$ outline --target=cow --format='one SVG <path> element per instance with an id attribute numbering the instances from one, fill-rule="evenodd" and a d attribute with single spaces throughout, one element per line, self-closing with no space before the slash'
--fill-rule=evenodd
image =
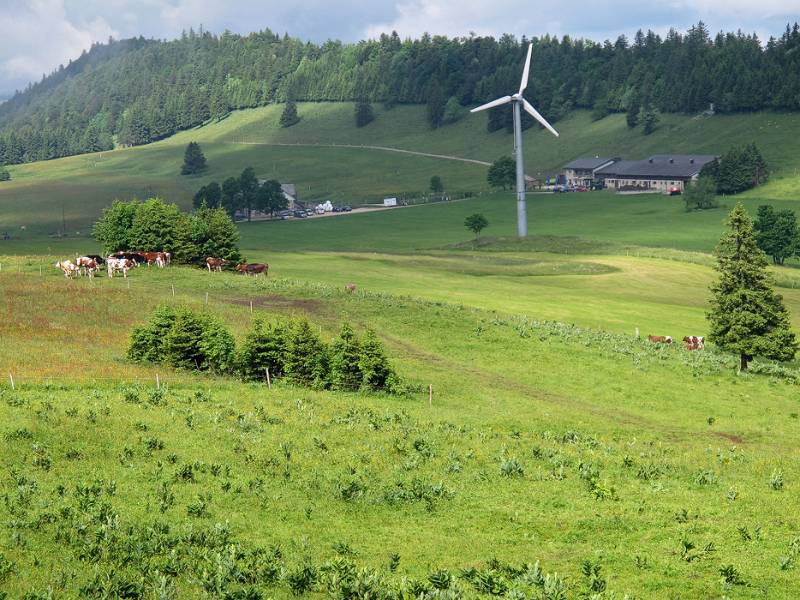
<path id="1" fill-rule="evenodd" d="M 209 272 L 215 271 L 220 272 L 222 271 L 224 265 L 228 263 L 226 259 L 211 257 L 207 257 L 206 262 L 207 267 Z"/>
<path id="2" fill-rule="evenodd" d="M 80 272 L 79 267 L 75 265 L 72 261 L 68 260 L 63 260 L 55 263 L 55 267 L 61 269 L 65 277 L 69 279 L 74 277 Z"/>
<path id="3" fill-rule="evenodd" d="M 87 258 L 94 259 L 98 266 L 105 264 L 105 260 L 102 256 L 98 255 L 89 254 L 84 256 Z"/>
<path id="4" fill-rule="evenodd" d="M 239 263 L 235 268 L 236 271 L 243 273 L 247 276 L 251 274 L 257 277 L 259 274 L 263 274 L 267 278 L 269 266 L 268 264 L 255 263 L 251 264 L 243 263 Z"/>
<path id="5" fill-rule="evenodd" d="M 111 255 L 107 260 L 108 277 L 113 278 L 115 271 L 122 271 L 124 277 L 127 278 L 127 274 L 130 269 L 135 267 L 137 263 L 133 260 L 125 258 L 117 258 Z"/>
<path id="6" fill-rule="evenodd" d="M 673 340 L 671 336 L 660 336 L 648 335 L 648 340 L 653 343 L 672 344 Z"/>
<path id="7" fill-rule="evenodd" d="M 345 285 L 345 290 L 349 293 L 355 293 L 357 290 L 357 285 L 353 283 L 349 283 Z"/>
<path id="8" fill-rule="evenodd" d="M 142 253 L 136 252 L 129 252 L 121 251 L 113 254 L 108 258 L 126 259 L 133 261 L 137 265 L 147 262 L 146 258 Z"/>
<path id="9" fill-rule="evenodd" d="M 704 336 L 685 336 L 682 340 L 686 349 L 691 351 L 696 350 L 700 350 L 704 349 Z"/>
<path id="10" fill-rule="evenodd" d="M 81 275 L 85 272 L 91 280 L 92 279 L 99 266 L 96 260 L 87 256 L 83 256 L 76 259 L 76 265 L 79 269 L 79 272 Z"/>
<path id="11" fill-rule="evenodd" d="M 148 267 L 154 263 L 160 268 L 163 268 L 168 262 L 167 257 L 167 253 L 158 251 L 151 252 L 142 252 L 138 253 L 146 260 Z"/>

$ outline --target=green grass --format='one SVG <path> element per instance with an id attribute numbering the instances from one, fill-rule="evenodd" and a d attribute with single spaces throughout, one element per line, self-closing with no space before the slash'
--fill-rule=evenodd
<path id="1" fill-rule="evenodd" d="M 735 376 L 735 360 L 710 350 L 700 353 L 653 346 L 633 338 L 542 323 L 520 316 L 520 306 L 502 302 L 520 291 L 511 284 L 524 279 L 530 287 L 574 279 L 595 280 L 671 264 L 666 261 L 615 258 L 617 271 L 598 274 L 543 275 L 522 256 L 456 255 L 362 257 L 302 255 L 297 258 L 320 272 L 345 266 L 360 280 L 395 273 L 393 293 L 365 284 L 355 295 L 325 281 L 259 280 L 182 268 L 139 270 L 125 280 L 67 281 L 51 269 L 39 275 L 35 258 L 0 274 L 0 305 L 4 307 L 0 369 L 16 374 L 18 389 L 0 391 L 0 417 L 6 450 L 0 462 L 7 501 L 0 510 L 9 528 L 0 552 L 15 568 L 0 584 L 12 597 L 53 587 L 56 595 L 71 597 L 97 574 L 152 587 L 156 570 L 169 574 L 180 598 L 199 595 L 207 573 L 219 573 L 219 588 L 230 591 L 246 585 L 222 567 L 227 544 L 236 543 L 240 571 L 253 547 L 281 546 L 279 565 L 291 572 L 303 564 L 323 565 L 343 542 L 357 553 L 351 560 L 399 586 L 401 576 L 422 579 L 435 569 L 485 568 L 491 557 L 512 565 L 539 560 L 543 571 L 564 576 L 572 598 L 586 589 L 581 561 L 601 563 L 609 590 L 645 598 L 722 595 L 792 598 L 795 572 L 780 567 L 800 524 L 792 509 L 800 474 L 792 443 L 798 432 L 796 386 L 763 376 Z M 377 329 L 402 376 L 419 387 L 434 385 L 433 404 L 423 392 L 404 398 L 313 392 L 278 384 L 272 389 L 124 361 L 126 333 L 160 302 L 181 302 L 218 315 L 241 339 L 252 318 L 306 313 L 328 338 L 342 318 Z M 410 298 L 410 274 L 424 272 L 431 283 L 454 292 L 439 301 Z M 186 530 L 203 531 L 227 521 L 231 538 L 187 543 Z M 732 563 L 749 585 L 724 588 L 718 570 Z M 253 585 L 276 597 L 290 596 L 287 577 L 270 586 L 257 577 Z M 188 514 L 200 494 L 211 494 L 206 515 Z M 97 482 L 100 498 L 86 502 L 77 489 Z M 523 470 L 519 476 L 503 476 L 504 464 L 513 459 Z M 649 307 L 662 317 L 679 308 L 655 301 Z M 505 274 L 496 278 L 482 273 L 488 259 Z M 387 572 L 389 553 L 401 556 L 398 573 Z M 362 490 L 348 501 L 341 493 L 355 480 Z M 480 296 L 501 311 L 472 308 Z M 780 469 L 784 487 L 776 491 L 769 482 Z M 466 299 L 457 291 L 487 282 Z M 167 391 L 154 396 L 156 372 Z M 163 484 L 173 497 L 161 510 Z M 169 533 L 153 533 L 154 522 L 168 525 Z M 194 483 L 178 475 L 191 464 Z M 698 550 L 682 553 L 683 540 L 694 543 Z M 413 487 L 420 496 L 395 493 Z M 614 310 L 598 299 L 597 310 Z M 136 391 L 124 383 L 139 379 Z"/>

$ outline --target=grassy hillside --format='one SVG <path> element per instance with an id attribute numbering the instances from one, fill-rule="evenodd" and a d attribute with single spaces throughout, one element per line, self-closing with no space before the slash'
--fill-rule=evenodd
<path id="1" fill-rule="evenodd" d="M 11 167 L 13 181 L 0 184 L 0 229 L 24 237 L 40 237 L 60 230 L 63 215 L 68 233 L 85 232 L 100 210 L 115 198 L 143 197 L 155 194 L 188 206 L 195 191 L 203 184 L 237 174 L 247 165 L 255 166 L 258 175 L 297 183 L 302 199 L 330 199 L 355 203 L 400 193 L 426 190 L 431 175 L 440 174 L 448 191 L 487 191 L 484 165 L 363 148 L 332 148 L 320 144 L 375 145 L 487 161 L 511 152 L 511 137 L 503 132 L 485 133 L 485 116 L 466 116 L 457 123 L 431 132 L 426 123 L 423 106 L 399 106 L 387 112 L 377 107 L 378 119 L 362 129 L 354 128 L 352 104 L 301 104 L 302 122 L 286 130 L 277 126 L 278 106 L 238 112 L 219 122 L 146 146 Z M 635 157 L 657 152 L 722 152 L 732 144 L 756 141 L 775 172 L 773 181 L 752 197 L 780 200 L 794 199 L 799 165 L 796 131 L 800 128 L 800 115 L 764 113 L 696 119 L 665 114 L 658 131 L 649 137 L 626 128 L 623 115 L 614 115 L 593 123 L 586 112 L 577 112 L 557 125 L 563 135 L 557 139 L 537 129 L 525 132 L 527 172 L 536 175 L 555 174 L 564 163 L 579 155 L 608 154 Z M 178 176 L 184 147 L 192 139 L 200 142 L 209 160 L 210 170 L 201 177 Z"/>
<path id="2" fill-rule="evenodd" d="M 793 444 L 798 429 L 796 385 L 763 376 L 736 377 L 732 359 L 714 352 L 690 353 L 608 334 L 543 323 L 521 315 L 546 302 L 503 304 L 522 292 L 515 279 L 534 289 L 568 287 L 578 279 L 621 278 L 596 285 L 594 313 L 615 311 L 603 299 L 625 280 L 629 295 L 641 295 L 637 309 L 661 317 L 686 310 L 651 291 L 646 271 L 671 268 L 667 261 L 580 259 L 594 269 L 547 276 L 541 265 L 514 260 L 489 264 L 502 275 L 486 275 L 481 257 L 358 258 L 303 255 L 275 265 L 279 279 L 259 280 L 182 268 L 139 270 L 128 280 L 66 281 L 51 267 L 39 274 L 37 260 L 20 260 L 18 272 L 5 261 L 0 277 L 0 305 L 4 309 L 0 369 L 15 374 L 17 390 L 0 389 L 0 417 L 6 450 L 2 456 L 3 520 L 12 528 L 0 550 L 0 590 L 14 597 L 51 588 L 61 598 L 135 591 L 160 597 L 240 597 L 247 590 L 286 599 L 304 580 L 303 569 L 314 569 L 310 590 L 322 594 L 353 578 L 371 590 L 411 585 L 444 568 L 454 576 L 451 586 L 470 594 L 511 587 L 530 594 L 541 593 L 533 562 L 551 577 L 557 572 L 570 599 L 589 591 L 595 581 L 581 573 L 584 560 L 600 566 L 607 590 L 640 598 L 686 597 L 793 598 L 799 522 L 792 508 L 800 476 Z M 278 384 L 272 389 L 124 361 L 127 332 L 160 302 L 183 303 L 220 316 L 240 340 L 253 318 L 306 313 L 328 338 L 342 318 L 377 329 L 401 374 L 419 387 L 434 385 L 434 402 L 418 391 L 405 398 L 314 392 Z M 303 281 L 301 260 L 307 268 L 364 281 L 358 294 L 348 295 L 338 283 Z M 681 264 L 661 290 L 696 292 L 705 283 L 701 267 L 687 285 L 689 269 Z M 436 303 L 402 296 L 430 294 L 453 292 Z M 379 278 L 394 276 L 395 290 L 387 293 Z M 470 307 L 491 301 L 502 313 Z M 569 305 L 567 293 L 549 301 Z M 689 311 L 688 326 L 700 323 Z M 155 390 L 156 372 L 164 388 Z"/>

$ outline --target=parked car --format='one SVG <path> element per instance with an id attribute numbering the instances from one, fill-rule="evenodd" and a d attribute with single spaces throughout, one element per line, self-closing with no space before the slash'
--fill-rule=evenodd
<path id="1" fill-rule="evenodd" d="M 296 218 L 307 218 L 308 215 L 307 215 L 305 211 L 297 210 L 293 212 L 293 216 Z"/>
<path id="2" fill-rule="evenodd" d="M 681 193 L 681 189 L 677 186 L 671 186 L 668 191 L 670 196 L 676 195 L 680 195 Z"/>
<path id="3" fill-rule="evenodd" d="M 570 192 L 571 188 L 569 186 L 565 185 L 555 185 L 553 188 L 553 192 L 556 193 L 563 193 Z"/>
<path id="4" fill-rule="evenodd" d="M 342 211 L 345 212 L 351 212 L 352 210 L 352 208 L 348 205 L 346 205 L 342 207 Z"/>

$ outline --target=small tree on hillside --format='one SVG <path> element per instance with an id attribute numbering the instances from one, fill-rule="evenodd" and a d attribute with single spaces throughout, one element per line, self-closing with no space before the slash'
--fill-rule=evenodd
<path id="1" fill-rule="evenodd" d="M 327 387 L 328 359 L 328 350 L 327 346 L 312 328 L 308 321 L 304 319 L 295 322 L 290 326 L 287 336 L 286 352 L 284 364 L 285 373 L 290 382 L 304 386 L 322 388 Z"/>
<path id="2" fill-rule="evenodd" d="M 239 233 L 235 225 L 225 210 L 219 207 L 213 208 L 203 206 L 191 216 L 191 240 L 195 250 L 190 262 L 204 264 L 207 257 L 213 257 L 226 259 L 232 263 L 237 262 L 242 258 L 238 247 Z"/>
<path id="3" fill-rule="evenodd" d="M 488 221 L 484 215 L 480 213 L 476 213 L 466 217 L 464 224 L 466 228 L 474 233 L 477 241 L 481 231 L 489 225 Z"/>
<path id="4" fill-rule="evenodd" d="M 446 124 L 451 124 L 457 122 L 462 117 L 464 110 L 457 97 L 453 96 L 448 99 L 448 100 L 444 107 L 443 122 Z"/>
<path id="5" fill-rule="evenodd" d="M 279 121 L 281 127 L 286 128 L 290 127 L 299 122 L 300 119 L 298 113 L 297 107 L 295 101 L 288 101 L 285 105 Z"/>
<path id="6" fill-rule="evenodd" d="M 742 205 L 738 204 L 731 213 L 727 222 L 729 230 L 721 239 L 715 253 L 718 261 L 715 269 L 720 273 L 719 280 L 712 285 L 711 311 L 706 315 L 710 324 L 709 339 L 723 349 L 738 354 L 740 358 L 740 370 L 745 371 L 754 356 L 763 356 L 770 359 L 786 361 L 794 357 L 798 347 L 795 335 L 791 330 L 788 313 L 780 296 L 774 292 L 767 268 L 767 257 L 757 246 L 751 221 Z"/>
<path id="7" fill-rule="evenodd" d="M 364 127 L 375 119 L 375 117 L 372 105 L 366 101 L 358 101 L 355 106 L 355 123 L 357 127 Z"/>
<path id="8" fill-rule="evenodd" d="M 330 379 L 333 389 L 349 391 L 355 391 L 361 386 L 363 377 L 359 363 L 361 351 L 358 338 L 349 323 L 345 322 L 342 326 L 338 338 L 333 341 L 330 347 Z"/>
<path id="9" fill-rule="evenodd" d="M 772 258 L 775 265 L 783 265 L 786 258 L 793 256 L 800 250 L 800 232 L 798 232 L 797 220 L 794 211 L 787 209 L 776 211 L 769 205 L 763 205 L 758 208 L 757 216 L 754 226 L 756 233 L 756 240 L 759 248 Z"/>
<path id="10" fill-rule="evenodd" d="M 487 180 L 490 186 L 497 188 L 507 189 L 513 187 L 516 180 L 516 164 L 513 158 L 509 156 L 503 156 L 492 163 L 488 170 L 487 176 Z"/>
<path id="11" fill-rule="evenodd" d="M 102 247 L 104 253 L 108 254 L 119 251 L 126 251 L 132 248 L 130 236 L 139 203 L 138 201 L 126 202 L 115 200 L 110 207 L 104 209 L 101 218 L 93 225 L 93 236 Z"/>
<path id="12" fill-rule="evenodd" d="M 265 380 L 269 370 L 270 378 L 280 377 L 284 372 L 284 366 L 287 350 L 287 327 L 284 323 L 268 324 L 260 320 L 256 320 L 251 330 L 247 335 L 243 343 L 239 358 L 240 369 L 244 377 L 249 380 Z"/>
<path id="13" fill-rule="evenodd" d="M 659 121 L 659 117 L 656 111 L 651 107 L 647 107 L 641 117 L 641 122 L 643 126 L 643 132 L 645 135 L 649 135 L 654 132 Z"/>
<path id="14" fill-rule="evenodd" d="M 0 164 L 0 182 L 7 181 L 11 180 L 11 175 L 10 173 L 4 165 Z"/>
<path id="15" fill-rule="evenodd" d="M 190 142 L 186 148 L 184 158 L 184 163 L 181 170 L 181 175 L 188 175 L 200 173 L 207 168 L 207 162 L 199 145 L 195 142 Z"/>
<path id="16" fill-rule="evenodd" d="M 431 177 L 430 182 L 430 188 L 431 192 L 435 194 L 439 194 L 443 193 L 444 189 L 443 183 L 441 177 L 437 175 Z"/>

